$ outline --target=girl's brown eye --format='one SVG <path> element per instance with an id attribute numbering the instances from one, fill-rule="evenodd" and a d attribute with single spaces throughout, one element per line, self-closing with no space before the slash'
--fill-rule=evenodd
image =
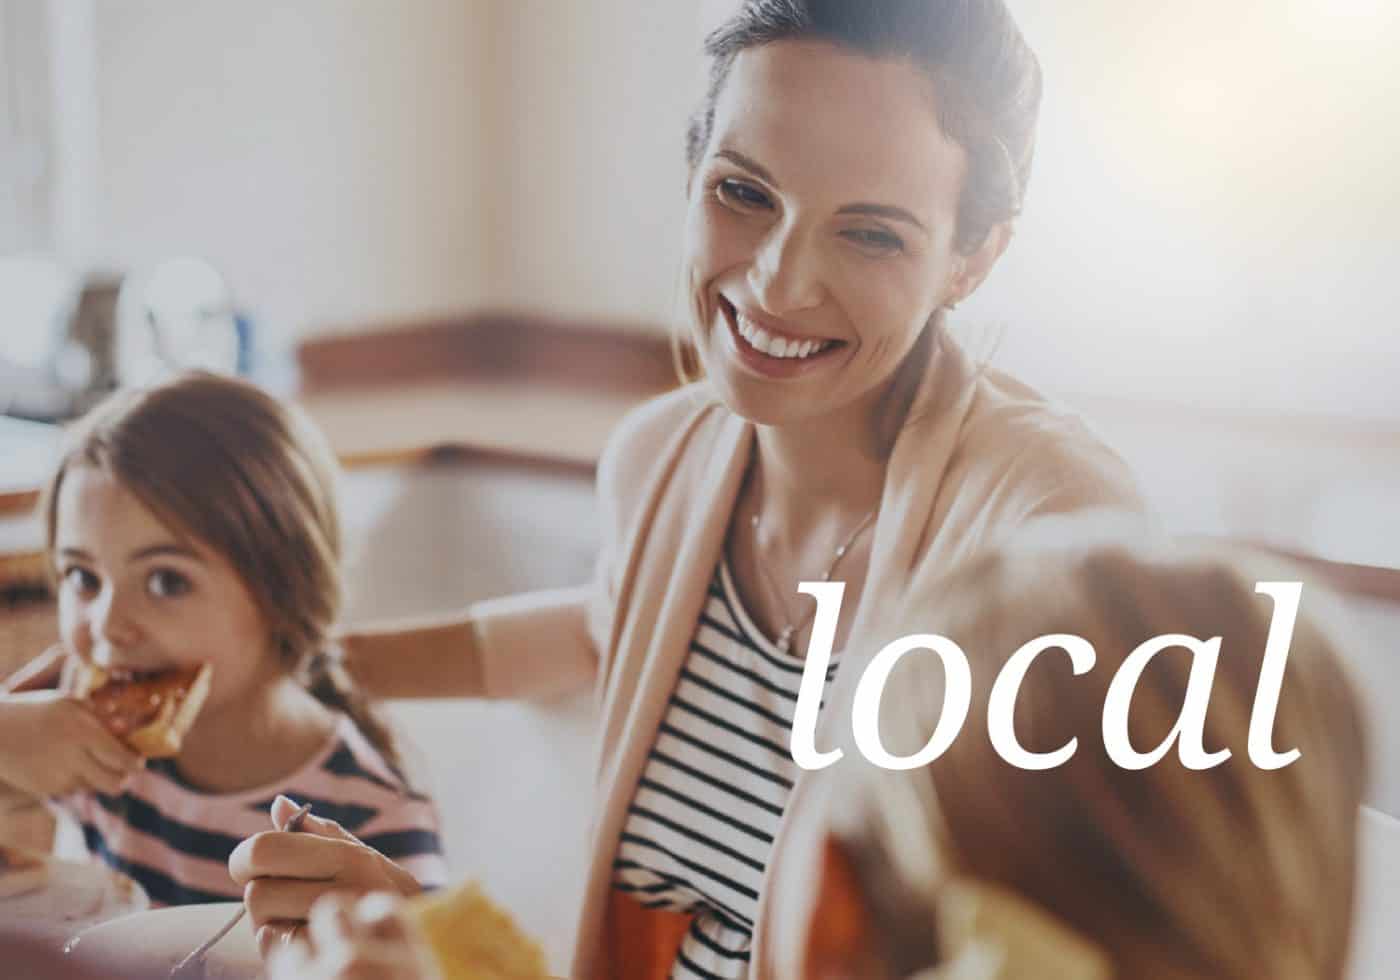
<path id="1" fill-rule="evenodd" d="M 84 568 L 74 566 L 65 570 L 63 574 L 63 582 L 70 588 L 82 595 L 88 595 L 96 592 L 100 587 L 100 583 L 96 576 Z"/>
<path id="2" fill-rule="evenodd" d="M 147 581 L 147 588 L 151 595 L 160 598 L 171 598 L 186 594 L 191 590 L 192 584 L 188 578 L 181 573 L 168 569 L 160 569 L 151 573 Z"/>

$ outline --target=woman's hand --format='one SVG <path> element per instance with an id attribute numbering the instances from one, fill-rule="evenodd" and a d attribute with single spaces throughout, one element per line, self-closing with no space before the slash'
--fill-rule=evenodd
<path id="1" fill-rule="evenodd" d="M 85 790 L 114 795 L 120 792 L 128 780 L 144 763 L 141 757 L 105 728 L 96 716 L 79 703 L 55 690 L 0 696 L 0 780 L 34 797 L 49 797 Z"/>
<path id="2" fill-rule="evenodd" d="M 274 952 L 269 961 L 270 980 L 434 980 L 440 975 L 429 948 L 410 922 L 402 915 L 399 897 L 383 893 L 375 893 L 356 900 L 344 895 L 329 895 L 317 901 L 311 911 L 305 942 L 294 943 Z"/>
<path id="3" fill-rule="evenodd" d="M 229 869 L 234 881 L 244 888 L 244 900 L 256 931 L 260 951 L 265 957 L 275 948 L 287 945 L 303 931 L 315 900 L 332 892 L 356 897 L 377 891 L 406 897 L 421 892 L 421 886 L 409 872 L 359 840 L 335 822 L 307 814 L 296 833 L 275 830 L 258 834 L 242 842 L 230 856 Z M 279 796 L 272 808 L 273 827 L 282 828 L 298 808 L 291 800 Z"/>

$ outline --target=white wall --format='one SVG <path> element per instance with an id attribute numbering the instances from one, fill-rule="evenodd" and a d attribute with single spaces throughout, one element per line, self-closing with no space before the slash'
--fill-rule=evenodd
<path id="1" fill-rule="evenodd" d="M 1065 389 L 1138 395 L 1276 417 L 1301 413 L 1400 418 L 1400 332 L 1394 325 L 1400 286 L 1392 269 L 1400 247 L 1400 198 L 1393 175 L 1400 164 L 1400 72 L 1392 55 L 1400 41 L 1400 7 L 1377 0 L 1188 0 L 1166 5 L 1139 0 L 1085 0 L 1072 4 L 1009 0 L 1046 71 L 1046 91 L 1035 172 L 1017 238 L 987 288 L 963 308 L 965 319 L 1007 327 L 1002 362 Z"/>
<path id="2" fill-rule="evenodd" d="M 684 201 L 683 135 L 700 76 L 700 18 L 692 4 L 612 0 L 564 4 L 551 0 L 519 0 L 501 6 L 494 133 L 497 182 L 492 224 L 491 298 L 500 304 L 658 325 L 670 320 L 679 267 Z"/>
<path id="3" fill-rule="evenodd" d="M 571 3 L 548 0 L 308 0 L 291 5 L 136 1 L 97 5 L 101 200 L 97 256 L 126 269 L 181 250 L 201 254 L 226 271 L 271 332 L 280 336 L 433 310 L 510 306 L 657 326 L 670 319 L 684 211 L 682 137 L 698 86 L 701 23 L 715 5 L 644 4 L 629 0 Z"/>
<path id="4" fill-rule="evenodd" d="M 199 253 L 222 269 L 268 330 L 278 333 L 339 321 L 475 306 L 484 292 L 486 233 L 483 178 L 487 168 L 483 134 L 490 0 L 300 0 L 290 4 L 127 0 L 95 4 L 101 201 L 94 252 L 114 266 L 133 268 L 173 253 Z"/>

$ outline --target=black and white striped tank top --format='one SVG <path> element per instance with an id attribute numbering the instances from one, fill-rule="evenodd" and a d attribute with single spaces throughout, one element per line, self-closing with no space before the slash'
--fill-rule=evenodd
<path id="1" fill-rule="evenodd" d="M 644 906 L 686 912 L 695 916 L 672 970 L 674 980 L 737 980 L 748 976 L 750 939 L 764 871 L 798 768 L 790 754 L 789 740 L 803 669 L 802 660 L 782 652 L 753 625 L 739 600 L 726 563 L 722 560 L 709 590 L 688 657 L 666 711 L 625 823 L 614 867 L 614 888 L 629 893 Z M 829 685 L 839 661 L 834 656 L 826 677 Z"/>

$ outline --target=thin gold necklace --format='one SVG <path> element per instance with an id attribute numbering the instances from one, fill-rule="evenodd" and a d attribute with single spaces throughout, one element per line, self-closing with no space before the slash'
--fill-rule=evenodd
<path id="1" fill-rule="evenodd" d="M 787 616 L 787 607 L 783 600 L 781 590 L 777 588 L 762 557 L 762 548 L 759 540 L 760 518 L 756 512 L 749 520 L 754 533 L 755 561 L 762 577 L 783 615 Z M 878 507 L 871 509 L 836 550 L 833 558 L 821 577 L 821 581 L 828 582 L 856 539 L 875 518 Z M 814 601 L 812 608 L 797 622 L 787 619 L 780 631 L 776 641 L 777 650 L 784 655 L 789 654 L 793 635 L 799 630 L 805 628 L 815 615 L 816 606 Z"/>

